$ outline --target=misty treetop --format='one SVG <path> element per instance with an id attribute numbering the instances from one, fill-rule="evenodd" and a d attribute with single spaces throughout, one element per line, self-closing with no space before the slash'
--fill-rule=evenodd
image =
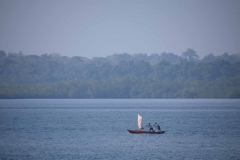
<path id="1" fill-rule="evenodd" d="M 17 53 L 10 53 L 6 54 L 4 51 L 0 51 L 0 98 L 240 98 L 240 54 L 231 54 L 225 53 L 219 56 L 209 54 L 200 60 L 196 51 L 192 49 L 188 49 L 180 56 L 170 53 L 153 54 L 149 55 L 140 53 L 132 55 L 126 53 L 113 55 L 105 57 L 95 57 L 91 59 L 77 56 L 71 57 L 62 56 L 58 54 L 44 54 L 40 56 L 34 55 L 25 55 L 21 52 Z"/>

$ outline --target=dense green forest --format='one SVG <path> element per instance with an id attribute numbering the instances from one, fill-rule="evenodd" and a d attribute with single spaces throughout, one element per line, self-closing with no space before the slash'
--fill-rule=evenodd
<path id="1" fill-rule="evenodd" d="M 188 49 L 180 56 L 170 53 L 153 54 L 149 55 L 140 53 L 131 55 L 126 53 L 112 55 L 105 57 L 95 57 L 90 59 L 83 57 L 68 57 L 57 54 L 29 55 L 25 55 L 21 52 L 17 53 L 6 53 L 0 50 L 0 98 L 240 98 L 240 54 L 231 54 L 225 53 L 219 56 L 209 54 L 201 59 L 193 49 Z"/>

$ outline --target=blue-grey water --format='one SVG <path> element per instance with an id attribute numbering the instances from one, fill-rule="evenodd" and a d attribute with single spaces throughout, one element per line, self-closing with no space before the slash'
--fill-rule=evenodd
<path id="1" fill-rule="evenodd" d="M 130 160 L 137 159 L 225 159 L 240 159 L 240 100 L 152 100 L 61 100 L 0 100 L 0 159 L 91 159 L 126 159 Z M 127 132 L 127 129 L 137 129 L 137 114 L 142 114 L 144 126 L 149 122 L 152 124 L 156 122 L 160 124 L 162 130 L 166 130 L 165 134 L 132 134 Z"/>

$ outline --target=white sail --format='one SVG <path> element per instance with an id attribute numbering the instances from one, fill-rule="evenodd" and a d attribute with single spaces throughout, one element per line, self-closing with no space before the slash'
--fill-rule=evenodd
<path id="1" fill-rule="evenodd" d="M 143 129 L 142 124 L 142 116 L 138 114 L 138 127 L 139 129 Z"/>

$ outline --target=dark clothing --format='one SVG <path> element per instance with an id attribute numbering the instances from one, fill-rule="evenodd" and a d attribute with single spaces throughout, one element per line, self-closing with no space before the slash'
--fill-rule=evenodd
<path id="1" fill-rule="evenodd" d="M 161 130 L 159 125 L 156 123 L 154 125 L 158 130 L 159 132 Z"/>
<path id="2" fill-rule="evenodd" d="M 147 125 L 146 126 L 150 129 L 148 130 L 153 131 L 153 128 L 150 123 Z"/>

